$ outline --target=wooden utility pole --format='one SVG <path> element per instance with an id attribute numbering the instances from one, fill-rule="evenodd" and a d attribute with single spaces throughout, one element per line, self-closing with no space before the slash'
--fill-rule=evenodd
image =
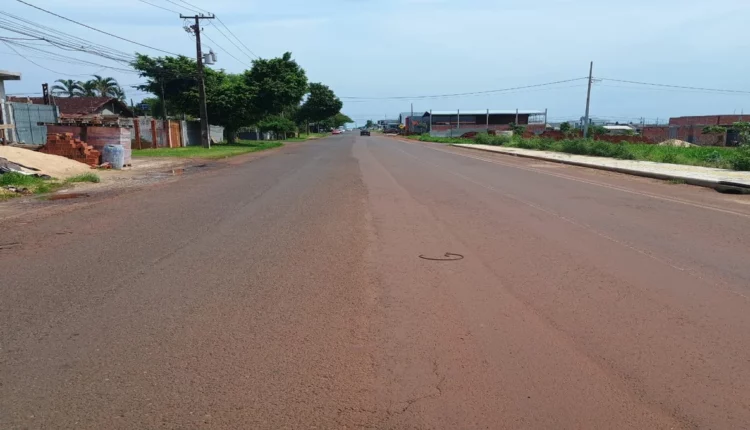
<path id="1" fill-rule="evenodd" d="M 588 86 L 586 104 L 585 114 L 584 121 L 584 138 L 588 138 L 589 123 L 590 103 L 590 99 L 591 91 L 593 80 L 593 60 L 590 64 L 590 70 L 588 80 Z"/>
<path id="2" fill-rule="evenodd" d="M 200 28 L 200 20 L 205 19 L 215 19 L 214 15 L 208 16 L 203 15 L 187 16 L 183 16 L 181 13 L 180 18 L 185 19 L 195 19 L 195 24 L 191 28 L 193 29 L 196 40 L 196 46 L 197 66 L 199 90 L 200 106 L 201 143 L 203 147 L 210 148 L 207 113 L 206 94 L 204 78 L 203 61 L 203 56 L 201 47 Z"/>

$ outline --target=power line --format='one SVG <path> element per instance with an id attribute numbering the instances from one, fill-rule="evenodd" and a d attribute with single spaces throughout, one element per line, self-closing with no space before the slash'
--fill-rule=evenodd
<path id="1" fill-rule="evenodd" d="M 174 13 L 179 14 L 180 12 L 164 7 L 151 3 L 145 0 L 137 0 L 145 4 L 164 10 L 170 12 Z"/>
<path id="2" fill-rule="evenodd" d="M 33 58 L 37 58 L 61 62 L 71 64 L 80 64 L 115 70 L 126 73 L 139 73 L 131 69 L 127 69 L 109 66 L 80 59 L 52 52 L 33 46 L 29 46 L 25 44 L 17 42 L 12 42 L 4 41 L 6 44 L 11 43 L 24 48 L 32 50 L 51 55 L 52 57 L 37 56 L 27 55 L 27 57 Z M 15 55 L 23 56 L 24 55 L 16 53 Z"/>
<path id="3" fill-rule="evenodd" d="M 248 51 L 253 57 L 258 58 L 260 57 L 256 54 L 242 42 L 242 40 L 234 34 L 224 22 L 218 17 L 216 17 L 217 21 Z M 184 0 L 176 0 L 194 9 L 197 9 L 199 13 L 205 12 L 206 13 L 216 15 L 211 12 L 205 9 L 199 7 L 191 3 Z M 171 0 L 165 0 L 171 3 L 176 4 Z"/>
<path id="4" fill-rule="evenodd" d="M 579 77 L 581 78 L 576 78 L 552 82 L 531 85 L 523 86 L 492 90 L 460 93 L 433 95 L 407 96 L 379 97 L 358 97 L 354 96 L 346 97 L 340 97 L 340 99 L 349 99 L 353 101 L 360 100 L 399 100 L 422 99 L 454 97 L 472 95 L 504 92 L 522 89 L 533 88 L 554 85 L 588 79 L 587 77 Z"/>
<path id="5" fill-rule="evenodd" d="M 211 38 L 210 38 L 205 32 L 201 35 L 206 38 L 213 43 L 218 47 L 225 53 L 239 62 L 243 64 L 248 67 L 252 67 L 250 65 L 239 59 L 230 53 L 224 48 L 216 42 Z"/>
<path id="6" fill-rule="evenodd" d="M 653 83 L 634 81 L 617 79 L 609 78 L 597 78 L 602 80 L 609 81 L 640 85 L 672 88 L 704 91 L 725 93 L 729 93 L 750 94 L 750 91 L 741 90 L 725 89 L 706 88 L 690 86 L 684 86 L 667 84 Z"/>
<path id="7" fill-rule="evenodd" d="M 251 54 L 256 58 L 260 57 L 256 54 L 243 43 L 229 28 L 225 25 L 221 19 L 217 17 L 217 21 L 244 47 Z"/>
<path id="8" fill-rule="evenodd" d="M 183 0 L 176 0 L 190 7 L 198 10 L 198 13 L 200 13 L 204 12 L 210 15 L 213 13 L 188 2 Z M 173 2 L 169 0 L 166 1 L 169 1 L 173 3 Z"/>
<path id="9" fill-rule="evenodd" d="M 201 11 L 196 9 L 193 7 L 186 7 L 175 2 L 171 0 L 164 0 L 166 1 L 181 8 L 187 9 L 193 12 L 198 13 L 202 13 Z"/>
<path id="10" fill-rule="evenodd" d="M 252 61 L 253 59 L 245 52 L 233 41 L 220 30 L 220 28 L 214 25 L 213 27 L 226 39 L 235 46 L 235 47 Z"/>
<path id="11" fill-rule="evenodd" d="M 6 12 L 3 14 L 9 18 L 0 18 L 0 27 L 12 32 L 24 35 L 57 47 L 57 48 L 88 53 L 112 60 L 129 64 L 135 57 L 131 54 L 99 44 L 92 43 L 88 41 L 61 31 Z"/>
<path id="12" fill-rule="evenodd" d="M 145 47 L 157 51 L 175 56 L 181 56 L 177 54 L 147 45 L 101 30 L 74 20 L 55 13 L 34 5 L 26 2 L 23 0 L 16 0 L 16 1 L 54 16 L 79 25 L 84 27 L 115 38 L 140 46 Z"/>
<path id="13" fill-rule="evenodd" d="M 69 74 L 50 69 L 37 63 L 18 52 L 11 44 L 6 41 L 3 41 L 6 45 L 18 55 L 36 66 L 60 75 L 77 77 L 80 76 L 89 76 L 86 74 Z"/>

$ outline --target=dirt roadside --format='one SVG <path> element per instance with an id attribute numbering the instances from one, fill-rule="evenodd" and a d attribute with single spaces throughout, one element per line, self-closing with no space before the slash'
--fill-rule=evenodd
<path id="1" fill-rule="evenodd" d="M 93 170 L 102 180 L 98 183 L 80 183 L 70 184 L 52 194 L 22 197 L 0 202 L 0 222 L 20 217 L 31 217 L 36 218 L 49 216 L 63 211 L 67 211 L 96 204 L 128 193 L 144 191 L 151 187 L 162 185 L 200 174 L 239 165 L 281 152 L 292 150 L 304 142 L 287 143 L 282 147 L 221 159 L 183 158 L 163 157 L 133 158 L 133 166 L 120 170 Z"/>

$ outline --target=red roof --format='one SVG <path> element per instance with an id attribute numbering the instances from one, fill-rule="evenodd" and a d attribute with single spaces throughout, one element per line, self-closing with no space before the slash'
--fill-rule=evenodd
<path id="1" fill-rule="evenodd" d="M 124 103 L 116 98 L 106 97 L 52 97 L 52 103 L 58 106 L 61 115 L 91 115 L 98 114 L 101 109 L 108 103 L 112 102 L 118 105 L 125 114 L 122 116 L 130 117 L 134 116 L 129 107 Z M 30 101 L 33 104 L 44 104 L 43 97 L 13 97 L 11 96 L 7 99 L 12 102 L 18 102 L 22 103 Z"/>

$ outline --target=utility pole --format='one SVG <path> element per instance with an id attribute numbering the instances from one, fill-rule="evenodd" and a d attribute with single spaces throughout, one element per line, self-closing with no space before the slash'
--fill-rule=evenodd
<path id="1" fill-rule="evenodd" d="M 210 148 L 210 144 L 208 126 L 205 83 L 204 81 L 203 58 L 201 47 L 200 28 L 200 19 L 214 19 L 214 15 L 208 16 L 201 15 L 189 16 L 183 16 L 181 13 L 180 18 L 183 19 L 195 19 L 195 24 L 191 28 L 193 29 L 196 39 L 196 45 L 197 67 L 199 89 L 200 105 L 201 142 L 203 147 Z"/>
<path id="2" fill-rule="evenodd" d="M 591 91 L 593 80 L 593 60 L 590 64 L 590 70 L 588 80 L 588 86 L 586 104 L 584 124 L 584 138 L 588 138 L 589 123 L 590 103 L 590 99 Z"/>
<path id="3" fill-rule="evenodd" d="M 414 111 L 413 107 L 413 103 L 411 103 L 411 115 L 409 119 L 409 130 L 410 134 L 413 133 L 413 125 L 412 127 L 413 121 Z"/>

